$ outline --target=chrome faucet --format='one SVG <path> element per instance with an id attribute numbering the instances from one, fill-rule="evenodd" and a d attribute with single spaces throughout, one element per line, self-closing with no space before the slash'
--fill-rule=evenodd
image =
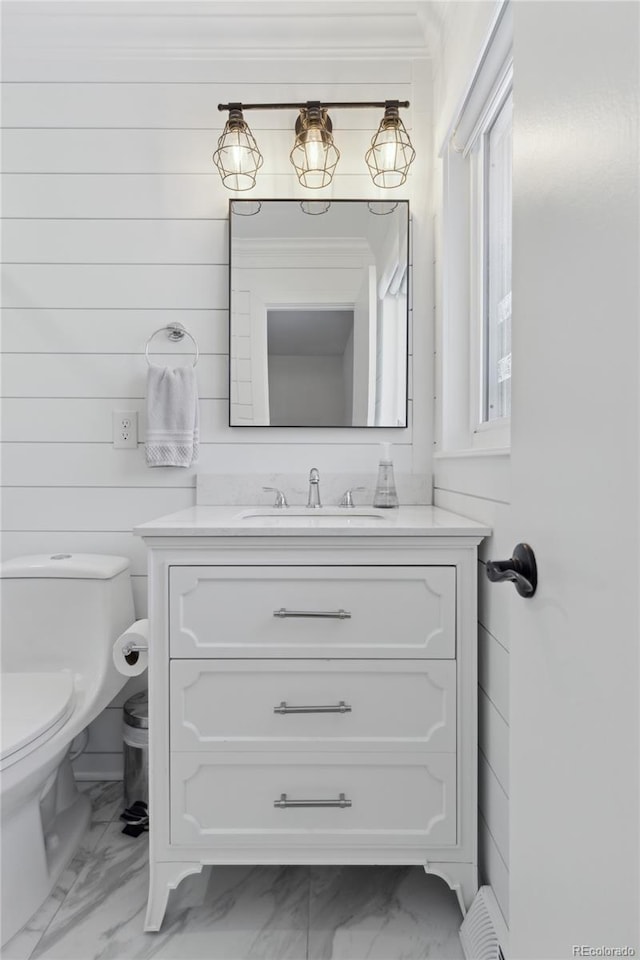
<path id="1" fill-rule="evenodd" d="M 320 478 L 318 469 L 314 467 L 310 469 L 309 480 L 309 488 L 307 508 L 319 508 L 322 506 L 320 496 L 319 486 Z"/>
<path id="2" fill-rule="evenodd" d="M 350 508 L 354 508 L 355 504 L 353 501 L 353 492 L 360 492 L 365 490 L 365 487 L 361 486 L 356 486 L 358 487 L 349 488 L 343 495 L 339 503 L 340 507 Z"/>
<path id="3" fill-rule="evenodd" d="M 262 489 L 266 492 L 275 492 L 275 501 L 273 506 L 280 509 L 288 507 L 288 503 L 285 494 L 279 489 L 274 487 L 268 486 L 263 486 Z"/>

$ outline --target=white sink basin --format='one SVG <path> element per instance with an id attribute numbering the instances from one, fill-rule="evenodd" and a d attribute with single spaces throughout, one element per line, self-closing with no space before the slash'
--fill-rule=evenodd
<path id="1" fill-rule="evenodd" d="M 317 521 L 335 524 L 342 522 L 375 522 L 384 521 L 388 518 L 382 513 L 365 508 L 315 508 L 293 507 L 286 508 L 264 507 L 256 507 L 244 511 L 238 514 L 236 518 L 244 521 L 269 520 L 279 521 L 285 524 L 291 521 Z"/>

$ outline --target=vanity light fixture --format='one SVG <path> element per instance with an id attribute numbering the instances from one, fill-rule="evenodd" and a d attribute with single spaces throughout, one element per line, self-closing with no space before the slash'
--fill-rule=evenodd
<path id="1" fill-rule="evenodd" d="M 220 173 L 224 185 L 229 189 L 239 191 L 251 189 L 255 184 L 257 172 L 263 164 L 263 159 L 252 133 L 244 118 L 241 103 L 228 104 L 229 116 L 212 158 Z"/>
<path id="2" fill-rule="evenodd" d="M 326 109 L 322 108 L 318 101 L 301 108 L 295 126 L 296 139 L 290 157 L 301 185 L 313 189 L 325 187 L 331 183 L 340 154 L 334 143 L 332 132 L 332 124 Z"/>
<path id="3" fill-rule="evenodd" d="M 218 111 L 229 111 L 229 117 L 213 157 L 226 187 L 232 190 L 246 190 L 254 187 L 257 172 L 262 165 L 263 160 L 254 137 L 244 118 L 243 110 L 299 110 L 295 125 L 295 143 L 289 155 L 301 185 L 310 189 L 321 189 L 331 183 L 341 154 L 334 142 L 333 127 L 327 109 L 384 108 L 384 116 L 366 154 L 365 159 L 374 183 L 386 189 L 405 184 L 409 168 L 415 157 L 415 152 L 398 110 L 409 107 L 409 101 L 388 100 L 383 102 L 350 102 L 322 103 L 318 100 L 304 103 L 252 104 L 231 103 L 218 105 Z"/>
<path id="4" fill-rule="evenodd" d="M 415 157 L 415 150 L 412 145 L 409 136 L 399 115 L 397 102 L 387 101 L 384 116 L 365 156 L 373 182 L 377 186 L 385 188 L 394 188 L 401 185 L 406 181 L 409 168 Z"/>

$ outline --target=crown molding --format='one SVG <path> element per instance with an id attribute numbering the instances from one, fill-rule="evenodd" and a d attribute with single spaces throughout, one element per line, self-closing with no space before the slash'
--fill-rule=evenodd
<path id="1" fill-rule="evenodd" d="M 320 266 L 324 269 L 360 269 L 376 261 L 367 240 L 358 237 L 348 238 L 315 238 L 307 237 L 285 238 L 270 237 L 268 238 L 249 238 L 235 239 L 232 244 L 232 255 L 235 267 L 242 269 L 276 269 L 284 267 L 296 269 L 316 269 Z"/>
<path id="2" fill-rule="evenodd" d="M 99 0 L 4 0 L 2 13 L 5 50 L 14 56 L 80 59 L 95 57 L 120 60 L 141 59 L 237 60 L 306 59 L 418 59 L 430 56 L 430 46 L 425 33 L 424 8 L 429 6 L 427 0 L 380 2 L 376 0 L 325 0 L 321 5 L 313 0 L 233 0 Z"/>

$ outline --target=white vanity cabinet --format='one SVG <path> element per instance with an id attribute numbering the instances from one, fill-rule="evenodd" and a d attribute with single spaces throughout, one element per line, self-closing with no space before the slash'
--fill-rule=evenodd
<path id="1" fill-rule="evenodd" d="M 390 658 L 455 658 L 456 570 L 452 567 L 355 567 L 344 565 L 297 567 L 263 566 L 192 566 L 172 568 L 169 575 L 170 655 L 175 658 L 229 657 Z"/>
<path id="2" fill-rule="evenodd" d="M 329 529 L 277 532 L 224 526 L 221 517 L 189 526 L 187 512 L 137 528 L 149 547 L 150 858 L 151 874 L 146 930 L 160 929 L 169 893 L 184 877 L 208 864 L 418 864 L 444 877 L 466 906 L 477 890 L 476 821 L 476 643 L 477 545 L 487 531 L 471 521 L 445 527 L 427 523 L 435 508 L 423 507 L 422 525 L 391 530 L 385 535 Z"/>

